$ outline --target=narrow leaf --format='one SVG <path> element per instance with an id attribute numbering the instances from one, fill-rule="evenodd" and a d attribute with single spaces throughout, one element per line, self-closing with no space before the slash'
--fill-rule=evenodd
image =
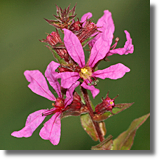
<path id="1" fill-rule="evenodd" d="M 128 108 L 133 104 L 135 103 L 122 103 L 120 104 L 116 104 L 114 108 L 112 109 L 112 113 L 115 114 L 117 114 L 122 111 Z"/>
<path id="2" fill-rule="evenodd" d="M 119 113 L 124 110 L 130 107 L 133 103 L 123 103 L 119 104 L 116 104 L 114 108 L 113 107 L 112 112 L 108 111 L 102 114 L 96 114 L 94 118 L 94 122 L 95 121 L 99 122 L 104 120 L 114 115 Z"/>
<path id="3" fill-rule="evenodd" d="M 150 113 L 148 114 L 143 116 L 132 121 L 132 122 L 129 128 L 118 136 L 113 142 L 113 145 L 112 150 L 130 150 L 130 149 L 132 146 L 136 132 L 139 127 L 145 122 L 150 115 Z"/>
<path id="4" fill-rule="evenodd" d="M 94 39 L 95 36 L 91 37 L 90 37 L 83 42 L 82 43 L 83 48 L 84 47 L 93 39 Z"/>
<path id="5" fill-rule="evenodd" d="M 66 65 L 66 61 L 65 63 L 64 59 L 61 58 L 54 49 L 47 45 L 46 46 L 52 53 L 57 62 L 59 62 L 61 64 Z"/>
<path id="6" fill-rule="evenodd" d="M 98 135 L 92 121 L 90 115 L 88 114 L 84 114 L 80 116 L 81 122 L 81 124 L 84 129 L 91 138 L 95 141 L 99 140 L 98 139 Z"/>
<path id="7" fill-rule="evenodd" d="M 111 150 L 113 143 L 112 137 L 110 134 L 104 141 L 97 145 L 92 147 L 91 150 Z"/>

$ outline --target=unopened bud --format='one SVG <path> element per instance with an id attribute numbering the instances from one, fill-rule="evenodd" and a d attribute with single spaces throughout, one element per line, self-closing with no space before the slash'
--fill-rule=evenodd
<path id="1" fill-rule="evenodd" d="M 87 20 L 85 24 L 82 28 L 82 31 L 81 32 L 77 34 L 77 36 L 79 39 L 81 43 L 92 37 L 92 35 L 96 34 L 97 33 L 98 33 L 97 27 L 94 23 L 89 20 Z"/>
<path id="2" fill-rule="evenodd" d="M 72 70 L 62 67 L 60 67 L 58 68 L 59 72 L 65 72 L 70 71 Z"/>
<path id="3" fill-rule="evenodd" d="M 107 92 L 107 96 L 104 100 L 102 97 L 102 102 L 95 107 L 95 111 L 97 114 L 101 114 L 107 111 L 112 111 L 112 109 L 113 109 L 115 105 L 114 101 L 116 97 L 112 99 L 108 96 L 108 94 Z"/>
<path id="4" fill-rule="evenodd" d="M 52 46 L 56 45 L 58 43 L 62 43 L 62 41 L 59 34 L 57 33 L 59 32 L 52 32 L 51 34 L 47 35 L 46 39 L 41 40 L 41 42 L 44 42 L 50 44 Z"/>
<path id="5" fill-rule="evenodd" d="M 50 33 L 52 34 L 47 35 L 46 39 L 41 40 L 41 42 L 43 42 L 47 43 L 52 46 L 53 49 L 57 52 L 59 56 L 65 60 L 67 63 L 69 60 L 69 56 L 67 51 L 64 46 L 64 48 L 58 47 L 60 46 L 56 44 L 60 44 L 61 46 L 62 42 L 62 41 L 60 36 L 57 30 L 56 32 L 55 32 Z"/>
<path id="6" fill-rule="evenodd" d="M 69 29 L 74 32 L 74 31 L 78 31 L 82 28 L 82 24 L 79 20 L 75 22 L 70 26 L 70 28 Z"/>

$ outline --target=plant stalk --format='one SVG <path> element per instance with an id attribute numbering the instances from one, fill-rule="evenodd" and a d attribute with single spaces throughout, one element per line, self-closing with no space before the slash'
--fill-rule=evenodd
<path id="1" fill-rule="evenodd" d="M 105 139 L 104 138 L 99 126 L 99 123 L 94 121 L 93 119 L 94 115 L 93 110 L 91 106 L 89 97 L 87 91 L 87 90 L 82 87 L 81 86 L 82 95 L 83 93 L 84 100 L 89 111 L 89 114 L 94 125 L 98 135 L 100 143 L 101 142 Z"/>

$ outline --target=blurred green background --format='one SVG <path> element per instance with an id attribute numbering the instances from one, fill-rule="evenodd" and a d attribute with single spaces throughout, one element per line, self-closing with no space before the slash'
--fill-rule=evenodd
<path id="1" fill-rule="evenodd" d="M 110 97 L 112 98 L 119 94 L 119 96 L 115 102 L 118 103 L 124 103 L 135 102 L 135 104 L 128 109 L 119 114 L 112 117 L 105 121 L 107 129 L 107 135 L 112 134 L 114 138 L 127 129 L 132 121 L 137 118 L 150 112 L 150 26 L 150 0 L 73 0 L 20 0 L 1 0 L 0 3 L 0 85 L 0 149 L 7 150 L 90 150 L 91 146 L 95 145 L 99 142 L 94 142 L 86 133 L 81 126 L 79 117 L 69 117 L 62 120 L 62 131 L 61 140 L 58 146 L 54 146 L 48 141 L 43 140 L 39 136 L 39 132 L 43 124 L 40 125 L 30 138 L 15 138 L 10 135 L 13 131 L 23 129 L 27 116 L 31 113 L 42 108 L 46 109 L 51 107 L 51 103 L 49 100 L 35 94 L 27 87 L 28 83 L 23 74 L 24 70 L 33 70 L 37 69 L 44 73 L 47 66 L 53 59 L 51 52 L 47 49 L 43 43 L 39 42 L 40 39 L 46 38 L 46 34 L 51 32 L 55 29 L 42 18 L 54 19 L 53 14 L 56 14 L 56 9 L 55 4 L 64 8 L 71 4 L 72 8 L 77 2 L 76 12 L 79 19 L 85 12 L 92 12 L 93 16 L 92 18 L 95 23 L 103 14 L 103 10 L 109 10 L 112 14 L 115 26 L 115 37 L 121 38 L 117 46 L 122 48 L 126 40 L 125 37 L 124 30 L 128 30 L 131 35 L 135 49 L 133 54 L 125 56 L 114 55 L 110 57 L 109 56 L 110 62 L 104 62 L 100 65 L 100 69 L 105 68 L 113 64 L 122 63 L 130 68 L 131 72 L 126 74 L 123 78 L 116 80 L 104 79 L 106 80 L 100 80 L 97 87 L 101 90 L 100 94 L 93 100 L 94 105 L 100 103 L 101 97 L 105 97 L 108 90 L 110 90 Z M 132 149 L 135 150 L 150 150 L 150 118 L 138 129 Z"/>

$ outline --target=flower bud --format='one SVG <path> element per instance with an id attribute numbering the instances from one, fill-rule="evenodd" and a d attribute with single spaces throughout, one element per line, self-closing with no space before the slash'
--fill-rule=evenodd
<path id="1" fill-rule="evenodd" d="M 71 72 L 71 70 L 67 68 L 61 67 L 58 68 L 59 72 L 68 72 L 66 71 Z"/>
<path id="2" fill-rule="evenodd" d="M 56 45 L 57 43 L 61 43 L 62 41 L 59 34 L 57 33 L 59 32 L 53 32 L 47 36 L 47 40 L 50 45 Z"/>
<path id="3" fill-rule="evenodd" d="M 72 103 L 63 110 L 61 117 L 62 118 L 69 116 L 78 116 L 82 114 L 87 113 L 89 112 L 88 107 L 87 107 L 81 102 L 81 98 L 76 91 L 75 93 L 74 91 L 73 99 Z"/>
<path id="4" fill-rule="evenodd" d="M 77 21 L 76 21 L 71 25 L 69 29 L 74 32 L 75 31 L 80 31 L 78 30 L 82 29 L 82 24 L 79 20 Z"/>
<path id="5" fill-rule="evenodd" d="M 82 31 L 77 34 L 78 37 L 81 43 L 94 36 L 93 35 L 97 34 L 96 33 L 98 34 L 97 26 L 92 22 L 89 20 L 88 19 L 82 29 Z"/>
<path id="6" fill-rule="evenodd" d="M 62 41 L 59 34 L 57 33 L 59 32 L 52 32 L 51 34 L 47 35 L 47 38 L 40 41 L 43 42 L 50 44 L 49 45 L 53 46 L 57 44 L 58 43 L 62 43 Z"/>
<path id="7" fill-rule="evenodd" d="M 73 100 L 69 107 L 71 110 L 71 107 L 73 111 L 80 110 L 80 109 L 82 105 L 81 100 L 81 98 L 76 91 L 75 93 L 74 91 Z"/>
<path id="8" fill-rule="evenodd" d="M 58 55 L 66 61 L 68 62 L 69 60 L 69 56 L 67 51 L 64 46 L 64 49 L 62 46 L 62 48 L 59 46 L 55 46 L 58 44 L 63 44 L 63 43 L 59 34 L 58 31 L 56 32 L 52 32 L 51 34 L 47 35 L 47 38 L 40 41 L 43 42 L 47 43 L 52 46 L 52 48 L 56 51 Z"/>
<path id="9" fill-rule="evenodd" d="M 112 111 L 112 109 L 113 109 L 115 105 L 114 101 L 117 96 L 115 98 L 111 99 L 108 95 L 108 92 L 107 95 L 105 99 L 102 99 L 102 102 L 95 107 L 95 112 L 98 114 L 102 114 L 107 111 Z"/>

